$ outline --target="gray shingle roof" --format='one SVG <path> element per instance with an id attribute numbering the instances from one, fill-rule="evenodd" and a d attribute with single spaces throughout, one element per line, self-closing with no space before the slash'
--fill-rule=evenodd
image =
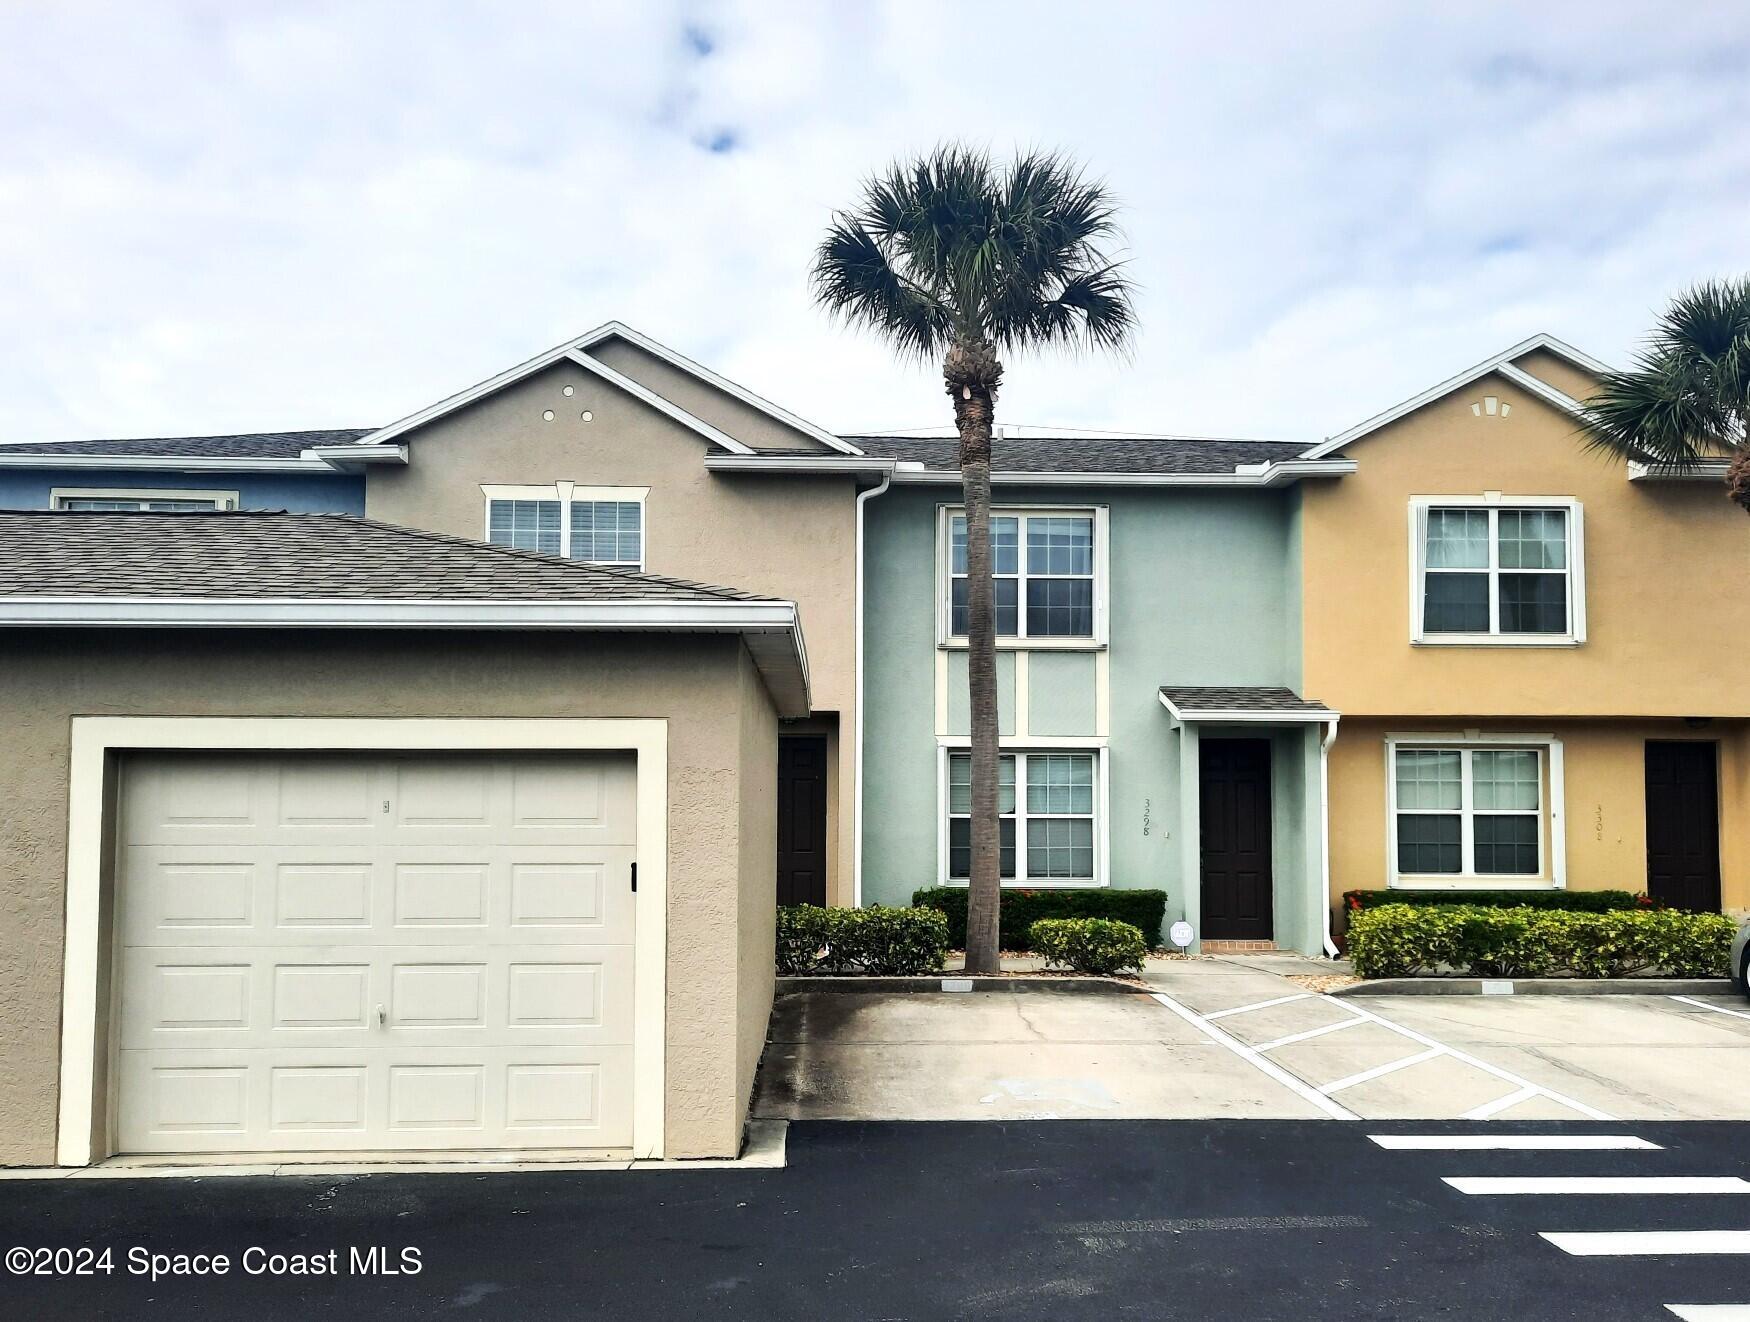
<path id="1" fill-rule="evenodd" d="M 994 438 L 992 468 L 1000 472 L 1188 473 L 1192 474 L 1228 473 L 1238 465 L 1297 458 L 1310 446 L 1303 443 L 1173 437 L 1058 437 Z M 958 443 L 956 439 L 850 435 L 845 438 L 871 455 L 920 462 L 930 469 L 958 469 Z"/>
<path id="2" fill-rule="evenodd" d="M 297 458 L 305 448 L 352 443 L 376 429 L 366 428 L 274 432 L 196 437 L 117 439 L 11 444 L 0 445 L 0 455 L 21 454 L 48 456 L 108 455 L 117 457 L 174 458 L 186 457 L 254 459 L 265 458 Z"/>
<path id="3" fill-rule="evenodd" d="M 353 600 L 616 602 L 645 601 L 699 602 L 771 600 L 749 592 L 572 561 L 344 515 L 272 512 L 182 513 L 0 511 L 0 596 L 146 597 Z"/>
<path id="4" fill-rule="evenodd" d="M 1188 718 L 1211 713 L 1245 713 L 1295 715 L 1336 715 L 1333 711 L 1318 701 L 1303 698 L 1286 687 L 1258 686 L 1161 686 L 1160 693 L 1179 712 Z"/>

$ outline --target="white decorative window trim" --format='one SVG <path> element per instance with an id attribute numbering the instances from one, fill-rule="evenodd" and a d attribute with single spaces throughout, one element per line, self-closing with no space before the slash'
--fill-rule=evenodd
<path id="1" fill-rule="evenodd" d="M 1109 600 L 1109 505 L 1055 504 L 992 505 L 991 517 L 1015 517 L 1023 520 L 1019 534 L 1018 634 L 995 639 L 998 650 L 1054 650 L 1091 651 L 1104 649 L 1108 642 Z M 1029 637 L 1026 633 L 1026 548 L 1025 519 L 1035 517 L 1081 517 L 1093 520 L 1093 633 L 1088 636 L 1062 637 Z M 936 544 L 936 627 L 938 648 L 963 649 L 967 646 L 966 636 L 951 633 L 952 520 L 965 513 L 963 505 L 945 504 L 937 507 Z"/>
<path id="2" fill-rule="evenodd" d="M 1576 498 L 1565 496 L 1507 496 L 1500 492 L 1451 496 L 1413 496 L 1409 503 L 1409 579 L 1411 638 L 1415 646 L 1573 647 L 1586 642 L 1583 504 Z M 1424 628 L 1426 533 L 1430 509 L 1469 508 L 1488 510 L 1545 509 L 1565 511 L 1567 535 L 1568 630 L 1562 634 L 1429 632 Z M 1491 521 L 1489 576 L 1492 620 L 1497 609 L 1498 545 L 1494 520 Z"/>
<path id="3" fill-rule="evenodd" d="M 1562 739 L 1555 735 L 1463 731 L 1390 733 L 1384 740 L 1387 842 L 1386 875 L 1388 889 L 1425 890 L 1554 890 L 1566 889 L 1565 812 L 1565 771 Z M 1473 805 L 1471 801 L 1470 751 L 1487 748 L 1528 750 L 1539 753 L 1540 784 L 1548 790 L 1540 815 L 1538 875 L 1480 874 L 1468 870 L 1453 874 L 1400 874 L 1398 867 L 1397 755 L 1400 750 L 1429 749 L 1460 751 L 1464 794 L 1461 803 L 1462 833 L 1461 856 L 1468 863 L 1472 857 Z"/>
<path id="4" fill-rule="evenodd" d="M 483 540 L 492 542 L 491 515 L 495 501 L 555 501 L 559 508 L 559 555 L 571 559 L 573 504 L 587 502 L 635 503 L 640 506 L 639 525 L 640 557 L 636 560 L 589 560 L 584 562 L 642 571 L 649 558 L 649 521 L 645 508 L 650 488 L 642 486 L 603 486 L 585 485 L 563 480 L 547 485 L 508 484 L 482 484 L 480 488 L 484 498 L 484 517 Z"/>
<path id="5" fill-rule="evenodd" d="M 239 506 L 240 495 L 238 491 L 156 488 L 79 488 L 57 487 L 50 490 L 50 508 L 56 510 L 67 509 L 67 502 L 77 500 L 157 502 L 206 502 L 215 510 L 234 510 Z"/>
<path id="6" fill-rule="evenodd" d="M 1016 755 L 1016 877 L 1001 879 L 1004 889 L 1097 889 L 1109 886 L 1110 781 L 1108 767 L 1108 750 L 1105 741 L 1074 737 L 1041 737 L 1000 740 L 1001 755 Z M 1094 874 L 1090 879 L 1028 879 L 1025 873 L 1027 847 L 1024 805 L 1026 789 L 1024 757 L 1031 753 L 1076 753 L 1093 756 L 1094 794 L 1093 830 Z M 943 737 L 937 739 L 937 881 L 942 886 L 967 887 L 968 879 L 950 877 L 949 856 L 949 754 L 967 752 L 971 742 L 966 737 Z"/>

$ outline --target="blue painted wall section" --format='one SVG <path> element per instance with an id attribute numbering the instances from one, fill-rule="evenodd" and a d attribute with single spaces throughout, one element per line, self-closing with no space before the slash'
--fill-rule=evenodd
<path id="1" fill-rule="evenodd" d="M 1317 951 L 1322 927 L 1318 877 L 1318 728 L 1252 726 L 1179 731 L 1158 699 L 1161 685 L 1298 685 L 1299 673 L 1298 495 L 1292 490 L 1227 491 L 1179 487 L 1000 488 L 998 505 L 1104 507 L 1109 511 L 1108 647 L 1101 651 L 1032 649 L 1022 663 L 1006 649 L 998 658 L 1004 744 L 1024 748 L 1030 740 L 1086 741 L 1107 748 L 1109 814 L 1105 821 L 1111 887 L 1159 887 L 1169 892 L 1168 918 L 1199 919 L 1197 741 L 1227 735 L 1272 740 L 1276 941 L 1281 945 Z M 862 902 L 905 905 L 916 888 L 938 883 L 941 805 L 938 800 L 939 742 L 966 734 L 965 653 L 950 649 L 940 656 L 936 638 L 938 507 L 958 504 L 957 488 L 901 486 L 866 506 L 864 804 Z M 1017 686 L 1025 684 L 1024 729 L 1017 725 Z M 1101 728 L 1100 673 L 1105 670 L 1105 729 Z"/>
<path id="2" fill-rule="evenodd" d="M 48 509 L 52 490 L 61 488 L 237 491 L 241 509 L 364 514 L 363 476 L 343 473 L 183 472 L 96 468 L 38 469 L 0 468 L 0 509 Z"/>

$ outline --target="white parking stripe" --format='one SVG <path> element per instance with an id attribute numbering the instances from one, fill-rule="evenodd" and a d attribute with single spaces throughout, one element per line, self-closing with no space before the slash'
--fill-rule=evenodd
<path id="1" fill-rule="evenodd" d="M 1191 1024 L 1207 1037 L 1247 1060 L 1262 1072 L 1289 1089 L 1331 1118 L 1352 1120 L 1361 1118 L 1339 1104 L 1324 1096 L 1250 1047 L 1217 1028 L 1164 993 L 1151 993 L 1152 998 Z"/>
<path id="2" fill-rule="evenodd" d="M 1540 1232 L 1540 1236 L 1566 1253 L 1576 1256 L 1677 1256 L 1700 1255 L 1750 1255 L 1750 1230 L 1703 1230 L 1695 1231 L 1595 1232 Z"/>
<path id="3" fill-rule="evenodd" d="M 1274 1006 L 1311 998 L 1313 994 L 1307 991 L 1215 1012 L 1201 1017 L 1208 1022 Z"/>
<path id="4" fill-rule="evenodd" d="M 1437 1049 L 1455 1059 L 1515 1085 L 1535 1087 L 1538 1094 L 1592 1119 L 1610 1122 L 1614 1118 L 1603 1111 L 1541 1085 L 1532 1084 L 1528 1080 L 1458 1049 L 1445 1046 L 1434 1039 L 1355 1004 L 1345 999 L 1345 1008 L 1406 1037 Z"/>
<path id="5" fill-rule="evenodd" d="M 1437 1047 L 1350 1075 L 1320 1086 L 1318 1091 L 1327 1095 L 1383 1076 L 1445 1054 L 1445 1048 Z"/>
<path id="6" fill-rule="evenodd" d="M 1479 1120 L 1488 1118 L 1524 1101 L 1530 1100 L 1538 1095 L 1537 1089 L 1530 1084 L 1517 1090 L 1503 1095 L 1480 1105 L 1464 1113 L 1460 1118 L 1466 1120 Z"/>
<path id="7" fill-rule="evenodd" d="M 1665 1308 L 1683 1322 L 1750 1322 L 1750 1304 L 1666 1304 Z"/>
<path id="8" fill-rule="evenodd" d="M 1681 995 L 1673 995 L 1671 999 L 1712 1012 L 1746 1020 L 1750 1020 L 1750 1012 L 1734 1010 L 1708 1003 L 1692 997 Z"/>
<path id="9" fill-rule="evenodd" d="M 1371 1141 L 1384 1149 L 1414 1151 L 1441 1150 L 1471 1151 L 1488 1150 L 1602 1151 L 1607 1150 L 1662 1150 L 1661 1146 L 1637 1136 L 1618 1134 L 1474 1134 L 1384 1135 L 1368 1135 Z"/>
<path id="10" fill-rule="evenodd" d="M 1354 1027 L 1367 1021 L 1357 1017 L 1330 1024 L 1302 1032 L 1291 1034 L 1257 1045 L 1255 1049 L 1259 1051 L 1269 1051 L 1285 1045 L 1318 1037 L 1330 1033 Z"/>
<path id="11" fill-rule="evenodd" d="M 1443 1182 L 1466 1195 L 1621 1195 L 1750 1194 L 1750 1182 L 1736 1176 L 1671 1176 L 1607 1177 L 1443 1177 Z"/>

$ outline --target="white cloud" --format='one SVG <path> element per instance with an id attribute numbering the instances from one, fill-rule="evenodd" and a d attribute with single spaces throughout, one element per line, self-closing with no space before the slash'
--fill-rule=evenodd
<path id="1" fill-rule="evenodd" d="M 0 440 L 22 440 L 371 424 L 400 415 L 600 321 L 617 316 L 830 427 L 922 425 L 948 416 L 936 377 L 831 324 L 809 304 L 805 269 L 826 219 L 873 167 L 944 137 L 1068 149 L 1121 195 L 1145 328 L 1127 362 L 1022 361 L 1011 365 L 1000 414 L 1014 421 L 1295 437 L 1331 433 L 1533 330 L 1551 330 L 1605 357 L 1621 357 L 1668 294 L 1691 279 L 1746 269 L 1750 14 L 1737 5 L 1476 4 L 1424 13 L 1384 1 L 1333 6 L 1082 5 L 978 3 L 581 5 L 10 5 L 0 22 Z"/>

